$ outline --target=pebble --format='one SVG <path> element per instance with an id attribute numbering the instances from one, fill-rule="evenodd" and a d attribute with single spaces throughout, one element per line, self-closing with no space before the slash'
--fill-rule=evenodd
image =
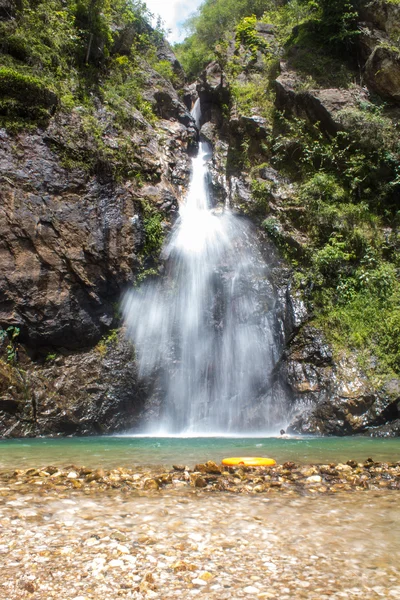
<path id="1" fill-rule="evenodd" d="M 57 470 L 46 468 L 0 474 L 0 549 L 2 568 L 0 572 L 0 597 L 9 600 L 97 600 L 108 598 L 112 600 L 165 600 L 196 597 L 212 600 L 229 600 L 249 597 L 271 600 L 400 599 L 400 508 L 398 500 L 400 464 L 382 465 L 367 461 L 344 470 L 334 465 L 278 466 L 268 470 L 245 469 L 217 471 L 218 465 L 205 463 L 205 470 L 163 472 L 120 470 L 86 470 L 77 466 Z M 192 484 L 194 474 L 205 481 L 207 487 L 199 488 Z M 155 481 L 158 487 L 145 488 L 145 480 Z M 75 481 L 83 482 L 81 489 L 73 486 Z M 368 481 L 369 489 L 356 482 Z M 43 486 L 33 484 L 39 477 Z M 381 487 L 379 483 L 389 483 L 390 487 Z M 67 477 L 73 471 L 78 478 Z"/>

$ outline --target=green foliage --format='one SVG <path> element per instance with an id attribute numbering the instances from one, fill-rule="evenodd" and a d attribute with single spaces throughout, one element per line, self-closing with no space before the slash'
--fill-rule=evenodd
<path id="1" fill-rule="evenodd" d="M 162 60 L 158 61 L 152 62 L 152 66 L 156 72 L 157 72 L 163 77 L 168 80 L 175 85 L 179 83 L 178 79 L 172 67 L 171 63 L 167 60 Z"/>
<path id="2" fill-rule="evenodd" d="M 145 233 L 145 244 L 143 250 L 146 255 L 152 255 L 157 258 L 161 249 L 164 237 L 164 233 L 162 225 L 163 220 L 161 215 L 148 209 L 145 209 L 143 222 Z"/>
<path id="3" fill-rule="evenodd" d="M 357 21 L 358 17 L 357 0 L 314 0 L 315 4 L 321 9 L 321 17 L 318 26 L 319 33 L 323 39 L 333 46 L 338 48 L 349 47 L 360 33 Z"/>
<path id="4" fill-rule="evenodd" d="M 114 329 L 109 331 L 109 333 L 100 340 L 96 346 L 95 349 L 100 355 L 102 358 L 106 355 L 110 349 L 115 347 L 118 342 L 119 329 Z"/>
<path id="5" fill-rule="evenodd" d="M 135 287 L 139 287 L 146 281 L 154 277 L 158 277 L 159 275 L 157 269 L 153 268 L 148 268 L 150 269 L 145 269 L 138 274 L 135 281 Z"/>
<path id="6" fill-rule="evenodd" d="M 382 265 L 372 284 L 365 285 L 361 290 L 353 289 L 349 295 L 340 303 L 335 303 L 325 295 L 325 305 L 318 318 L 317 323 L 324 328 L 329 339 L 339 348 L 350 348 L 358 350 L 364 361 L 363 365 L 372 377 L 387 377 L 396 376 L 400 369 L 400 286 L 393 274 L 388 275 L 392 268 L 387 265 Z M 376 294 L 372 285 L 378 285 L 380 290 L 385 290 L 384 294 L 380 293 Z M 377 361 L 371 364 L 371 357 L 375 357 Z"/>
<path id="7" fill-rule="evenodd" d="M 187 76 L 190 80 L 196 78 L 199 74 L 206 66 L 210 62 L 215 58 L 213 50 L 204 42 L 198 39 L 196 35 L 191 35 L 182 42 L 174 46 L 174 51 L 184 70 Z"/>
<path id="8" fill-rule="evenodd" d="M 271 238 L 275 239 L 275 241 L 279 241 L 282 235 L 281 226 L 279 220 L 275 217 L 269 217 L 263 221 L 262 225 L 264 229 L 268 234 Z"/>
<path id="9" fill-rule="evenodd" d="M 45 124 L 50 116 L 49 110 L 57 104 L 57 96 L 50 90 L 46 86 L 39 78 L 33 76 L 20 73 L 14 69 L 6 67 L 0 67 L 0 124 L 12 127 L 14 122 L 18 122 L 18 118 L 22 119 L 26 122 L 31 122 L 39 124 Z"/>
<path id="10" fill-rule="evenodd" d="M 371 207 L 382 210 L 386 207 L 393 209 L 395 202 L 395 195 L 400 185 L 400 173 L 399 166 L 400 148 L 396 126 L 387 118 L 367 110 L 353 109 L 345 111 L 340 115 L 344 129 L 332 137 L 328 137 L 317 125 L 311 125 L 301 118 L 285 119 L 282 114 L 277 116 L 277 134 L 272 142 L 272 148 L 275 164 L 287 170 L 293 177 L 301 178 L 314 174 L 316 170 L 339 174 L 343 185 L 356 200 L 362 198 Z"/>
<path id="11" fill-rule="evenodd" d="M 253 74 L 245 83 L 234 79 L 231 86 L 232 101 L 235 108 L 240 115 L 250 116 L 253 114 L 257 114 L 266 118 L 270 118 L 273 113 L 273 101 L 268 82 L 263 74 Z"/>
<path id="12" fill-rule="evenodd" d="M 335 135 L 326 135 L 318 124 L 313 125 L 300 118 L 287 119 L 278 113 L 275 123 L 275 136 L 271 139 L 272 161 L 298 181 L 297 197 L 303 209 L 298 226 L 309 238 L 311 259 L 302 261 L 300 280 L 307 280 L 308 299 L 316 317 L 316 324 L 324 329 L 328 338 L 339 351 L 357 350 L 365 369 L 375 360 L 375 370 L 383 381 L 398 371 L 400 360 L 398 339 L 399 319 L 399 250 L 397 229 L 392 229 L 389 236 L 384 236 L 383 223 L 395 227 L 396 204 L 399 188 L 399 147 L 397 125 L 386 116 L 381 107 L 362 102 L 359 107 L 344 111 L 337 116 L 343 129 Z M 268 219 L 263 226 L 282 248 L 282 227 Z M 284 251 L 286 257 L 292 261 L 291 254 Z"/>
<path id="13" fill-rule="evenodd" d="M 347 263 L 356 257 L 348 251 L 347 242 L 343 240 L 341 235 L 333 234 L 328 243 L 315 253 L 313 257 L 313 264 L 316 270 L 325 278 L 331 281 L 339 276 L 342 270 L 346 270 Z"/>
<path id="14" fill-rule="evenodd" d="M 31 125 L 46 125 L 49 117 L 49 109 L 59 109 L 69 111 L 82 106 L 93 113 L 97 98 L 115 106 L 121 125 L 133 120 L 129 114 L 129 104 L 141 112 L 146 119 L 154 122 L 154 115 L 149 103 L 143 99 L 143 72 L 142 57 L 154 55 L 162 33 L 149 27 L 150 15 L 144 3 L 139 0 L 85 0 L 39 0 L 33 4 L 24 0 L 14 19 L 0 22 L 0 53 L 5 91 L 0 89 L 0 107 L 1 123 L 11 129 L 19 129 Z M 120 33 L 128 28 L 130 32 L 129 45 L 120 43 Z M 8 69 L 6 82 L 4 78 L 4 69 Z M 119 48 L 123 55 L 117 53 Z"/>
<path id="15" fill-rule="evenodd" d="M 201 5 L 199 10 L 186 22 L 186 26 L 190 33 L 183 43 L 175 45 L 174 49 L 189 78 L 197 77 L 207 63 L 215 59 L 219 59 L 220 46 L 226 44 L 226 39 L 240 21 L 244 19 L 239 29 L 238 41 L 243 40 L 255 47 L 262 44 L 262 40 L 256 36 L 254 28 L 254 18 L 260 18 L 268 7 L 275 8 L 280 4 L 280 0 L 205 0 Z"/>
<path id="16" fill-rule="evenodd" d="M 269 203 L 271 199 L 271 193 L 274 186 L 272 182 L 268 181 L 264 181 L 260 179 L 253 179 L 251 183 L 252 199 L 253 197 L 252 208 L 253 212 L 257 214 L 266 215 L 269 211 Z M 264 227 L 265 227 L 265 222 L 263 223 Z"/>
<path id="17" fill-rule="evenodd" d="M 261 16 L 270 2 L 263 0 L 205 0 L 202 4 L 198 13 L 189 19 L 186 25 L 189 30 L 195 33 L 196 37 L 207 46 L 211 47 L 222 38 L 226 31 L 233 28 L 241 19 L 250 15 Z M 275 6 L 275 1 L 271 3 Z"/>
<path id="18" fill-rule="evenodd" d="M 18 338 L 20 334 L 20 328 L 15 326 L 9 326 L 6 330 L 0 329 L 0 343 L 6 343 L 6 357 L 7 363 L 13 364 L 17 362 L 18 356 Z"/>
<path id="19" fill-rule="evenodd" d="M 241 45 L 250 50 L 252 55 L 256 56 L 258 51 L 265 50 L 267 46 L 265 41 L 257 34 L 256 27 L 257 19 L 255 15 L 249 17 L 245 17 L 237 24 L 236 31 L 236 45 L 237 49 Z"/>

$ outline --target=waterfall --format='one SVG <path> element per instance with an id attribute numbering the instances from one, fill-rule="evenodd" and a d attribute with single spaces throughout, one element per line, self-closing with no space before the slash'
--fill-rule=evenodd
<path id="1" fill-rule="evenodd" d="M 124 313 L 129 335 L 135 344 L 140 378 L 155 381 L 154 388 L 158 390 L 158 411 L 150 411 L 145 428 L 148 433 L 184 433 L 219 434 L 270 431 L 280 427 L 285 421 L 284 395 L 272 381 L 273 369 L 279 357 L 279 324 L 276 317 L 277 299 L 268 275 L 268 268 L 258 246 L 255 234 L 247 220 L 234 214 L 226 207 L 213 208 L 209 192 L 207 161 L 210 157 L 210 147 L 201 142 L 198 155 L 192 159 L 192 176 L 186 199 L 180 208 L 180 216 L 162 252 L 165 268 L 165 276 L 127 293 L 124 300 Z M 200 121 L 197 105 L 194 116 Z"/>

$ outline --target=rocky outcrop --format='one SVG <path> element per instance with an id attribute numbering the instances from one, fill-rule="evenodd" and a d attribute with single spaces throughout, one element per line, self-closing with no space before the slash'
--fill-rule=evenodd
<path id="1" fill-rule="evenodd" d="M 289 433 L 327 435 L 348 435 L 366 433 L 373 435 L 396 435 L 396 424 L 399 413 L 400 392 L 394 388 L 376 389 L 362 372 L 354 357 L 344 356 L 339 360 L 333 356 L 332 350 L 320 330 L 307 323 L 312 320 L 312 314 L 302 301 L 301 292 L 295 292 L 291 286 L 291 275 L 281 262 L 274 270 L 274 282 L 280 298 L 281 320 L 285 350 L 276 368 L 278 385 L 273 393 L 278 399 L 283 397 L 290 398 L 290 423 L 288 429 Z M 229 156 L 243 140 L 245 120 L 233 117 L 228 126 L 206 123 L 201 130 L 201 137 L 213 146 L 211 174 L 215 199 L 229 204 L 235 211 L 249 215 L 262 226 L 261 231 L 266 229 L 270 240 L 299 258 L 307 259 L 309 240 L 302 230 L 303 207 L 299 204 L 295 186 L 278 171 L 264 162 L 258 169 L 253 167 L 250 175 L 246 168 L 229 169 Z M 283 105 L 294 115 L 307 117 L 310 122 L 320 122 L 328 136 L 345 127 L 344 109 L 357 108 L 359 100 L 368 96 L 359 87 L 352 90 L 327 89 L 297 92 L 294 85 L 284 92 Z M 272 265 L 274 253 L 270 246 L 265 252 L 266 259 Z M 254 145 L 248 154 L 252 156 L 261 150 Z M 257 138 L 254 131 L 249 133 L 252 141 Z"/>
<path id="2" fill-rule="evenodd" d="M 301 117 L 313 124 L 318 123 L 323 131 L 328 134 L 333 135 L 343 128 L 339 113 L 345 109 L 349 109 L 357 107 L 360 101 L 366 101 L 369 95 L 360 86 L 354 86 L 351 90 L 345 89 L 303 89 L 304 82 L 301 76 L 294 71 L 288 69 L 286 63 L 282 62 L 281 66 L 282 74 L 275 80 L 276 100 L 276 108 L 289 116 Z"/>
<path id="3" fill-rule="evenodd" d="M 320 332 L 312 327 L 305 325 L 288 346 L 284 363 L 288 382 L 291 387 L 295 401 L 295 413 L 288 428 L 288 432 L 295 433 L 329 435 L 345 435 L 364 432 L 373 428 L 381 428 L 382 435 L 391 430 L 393 420 L 400 417 L 400 386 L 393 381 L 384 389 L 378 391 L 371 388 L 371 384 L 362 373 L 354 358 L 345 357 L 340 361 L 334 361 L 331 350 Z"/>
<path id="4" fill-rule="evenodd" d="M 208 65 L 202 74 L 201 79 L 197 85 L 197 91 L 201 106 L 201 125 L 210 122 L 221 128 L 224 124 L 223 106 L 230 102 L 230 94 L 226 78 L 221 66 L 215 61 Z"/>
<path id="5" fill-rule="evenodd" d="M 95 343 L 113 322 L 115 306 L 125 286 L 129 284 L 142 266 L 141 253 L 146 244 L 146 211 L 153 210 L 160 214 L 166 228 L 177 215 L 177 198 L 188 177 L 189 167 L 186 155 L 188 136 L 186 128 L 178 123 L 159 124 L 159 132 L 148 125 L 144 131 L 134 131 L 130 136 L 131 144 L 136 145 L 135 160 L 130 166 L 141 178 L 145 174 L 154 180 L 154 184 L 138 186 L 131 180 L 119 184 L 110 175 L 108 162 L 102 156 L 94 167 L 97 173 L 93 175 L 82 166 L 67 168 L 60 159 L 60 154 L 93 150 L 89 140 L 80 142 L 80 148 L 74 147 L 75 141 L 68 138 L 68 132 L 80 123 L 74 115 L 68 117 L 57 117 L 44 134 L 22 134 L 13 138 L 3 131 L 0 138 L 0 169 L 2 181 L 2 204 L 0 208 L 1 274 L 0 324 L 5 328 L 11 325 L 21 327 L 21 340 L 33 345 L 50 345 L 77 348 Z M 122 141 L 111 133 L 105 141 L 111 148 Z M 159 138 L 163 129 L 168 131 L 169 143 L 162 147 Z"/>
<path id="6" fill-rule="evenodd" d="M 100 343 L 94 349 L 73 352 L 61 349 L 34 363 L 22 348 L 18 353 L 18 361 L 6 362 L 0 360 L 0 431 L 2 437 L 20 437 L 41 435 L 102 434 L 134 427 L 138 422 L 144 401 L 144 390 L 138 385 L 133 347 L 124 341 L 123 334 L 114 334 Z"/>
<path id="7" fill-rule="evenodd" d="M 370 55 L 365 65 L 365 77 L 368 84 L 371 88 L 384 98 L 400 103 L 400 50 L 384 45 L 376 47 Z"/>
<path id="8" fill-rule="evenodd" d="M 396 103 L 400 103 L 400 51 L 398 43 L 400 12 L 400 5 L 382 0 L 375 0 L 360 8 L 361 26 L 361 34 L 358 40 L 361 56 L 364 61 L 365 81 L 370 88 L 384 98 Z"/>

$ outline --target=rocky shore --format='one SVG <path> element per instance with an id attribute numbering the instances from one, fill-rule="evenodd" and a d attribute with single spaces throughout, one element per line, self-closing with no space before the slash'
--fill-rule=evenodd
<path id="1" fill-rule="evenodd" d="M 397 492 L 387 488 L 399 486 L 400 465 L 381 465 L 368 461 L 363 465 L 337 465 L 312 467 L 280 466 L 267 470 L 236 469 L 220 475 L 209 462 L 205 472 L 175 469 L 163 474 L 140 470 L 91 471 L 74 467 L 53 472 L 51 468 L 0 474 L 0 598 L 10 600 L 93 600 L 199 598 L 226 600 L 245 598 L 277 600 L 330 600 L 334 599 L 391 600 L 400 599 L 400 511 Z M 236 490 L 237 494 L 227 492 L 203 493 L 223 489 Z M 352 495 L 345 490 L 367 490 Z M 257 495 L 264 488 L 269 493 Z"/>
<path id="2" fill-rule="evenodd" d="M 44 494 L 51 492 L 66 494 L 70 491 L 80 491 L 88 495 L 115 490 L 129 495 L 163 491 L 193 489 L 208 492 L 228 492 L 238 494 L 264 494 L 309 495 L 368 490 L 400 490 L 400 462 L 386 463 L 375 462 L 372 458 L 368 458 L 363 464 L 349 459 L 346 464 L 300 465 L 290 462 L 272 467 L 226 467 L 211 461 L 197 465 L 192 469 L 184 465 L 174 465 L 170 471 L 141 468 L 137 469 L 119 468 L 111 470 L 86 468 L 73 465 L 61 468 L 49 465 L 43 468 L 0 472 L 0 497 L 6 497 L 16 492 L 29 494 L 34 490 Z"/>

